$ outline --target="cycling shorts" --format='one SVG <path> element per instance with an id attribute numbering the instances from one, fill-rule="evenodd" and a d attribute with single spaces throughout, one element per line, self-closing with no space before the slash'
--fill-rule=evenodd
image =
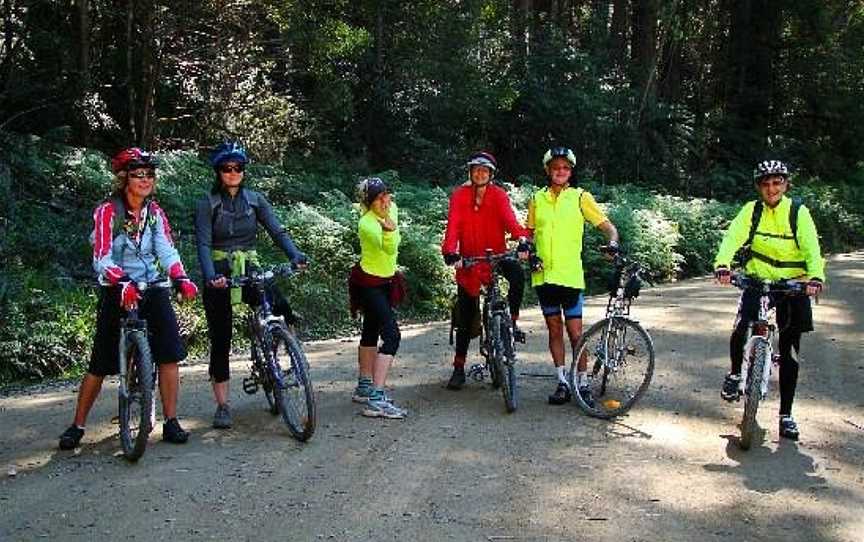
<path id="1" fill-rule="evenodd" d="M 559 316 L 563 313 L 565 320 L 576 319 L 581 319 L 583 312 L 584 296 L 581 289 L 579 289 L 553 284 L 543 284 L 536 287 L 535 288 L 543 315 L 547 317 L 552 316 Z"/>

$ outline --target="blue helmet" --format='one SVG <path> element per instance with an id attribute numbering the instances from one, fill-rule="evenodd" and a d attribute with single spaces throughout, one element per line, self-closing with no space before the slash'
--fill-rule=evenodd
<path id="1" fill-rule="evenodd" d="M 234 161 L 244 165 L 249 161 L 245 150 L 237 141 L 230 141 L 219 144 L 214 150 L 211 155 L 210 160 L 211 165 L 216 169 L 222 164 L 229 161 Z"/>

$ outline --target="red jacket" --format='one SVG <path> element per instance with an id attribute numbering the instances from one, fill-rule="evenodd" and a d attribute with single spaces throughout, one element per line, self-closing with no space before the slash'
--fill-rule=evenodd
<path id="1" fill-rule="evenodd" d="M 446 230 L 442 246 L 442 254 L 458 253 L 462 256 L 473 257 L 484 255 L 488 247 L 496 254 L 506 251 L 505 232 L 509 232 L 512 237 L 529 237 L 531 233 L 517 222 L 508 194 L 501 188 L 491 183 L 487 187 L 480 208 L 474 209 L 474 188 L 470 185 L 463 185 L 457 188 L 451 196 Z M 488 283 L 491 278 L 491 270 L 486 263 L 472 266 L 468 269 L 460 268 L 456 270 L 456 280 L 471 296 L 477 296 L 482 284 Z"/>

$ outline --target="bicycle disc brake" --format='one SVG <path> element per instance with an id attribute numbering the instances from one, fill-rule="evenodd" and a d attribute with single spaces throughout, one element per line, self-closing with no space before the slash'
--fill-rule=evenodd
<path id="1" fill-rule="evenodd" d="M 485 380 L 487 371 L 486 365 L 478 363 L 471 365 L 467 372 L 467 376 L 472 378 L 478 382 L 482 382 Z"/>

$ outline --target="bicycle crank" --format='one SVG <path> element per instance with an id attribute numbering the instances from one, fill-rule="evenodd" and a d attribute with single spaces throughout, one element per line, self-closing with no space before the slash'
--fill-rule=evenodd
<path id="1" fill-rule="evenodd" d="M 247 377 L 243 379 L 242 384 L 243 391 L 247 394 L 252 395 L 258 392 L 259 386 L 257 379 L 251 377 Z"/>

